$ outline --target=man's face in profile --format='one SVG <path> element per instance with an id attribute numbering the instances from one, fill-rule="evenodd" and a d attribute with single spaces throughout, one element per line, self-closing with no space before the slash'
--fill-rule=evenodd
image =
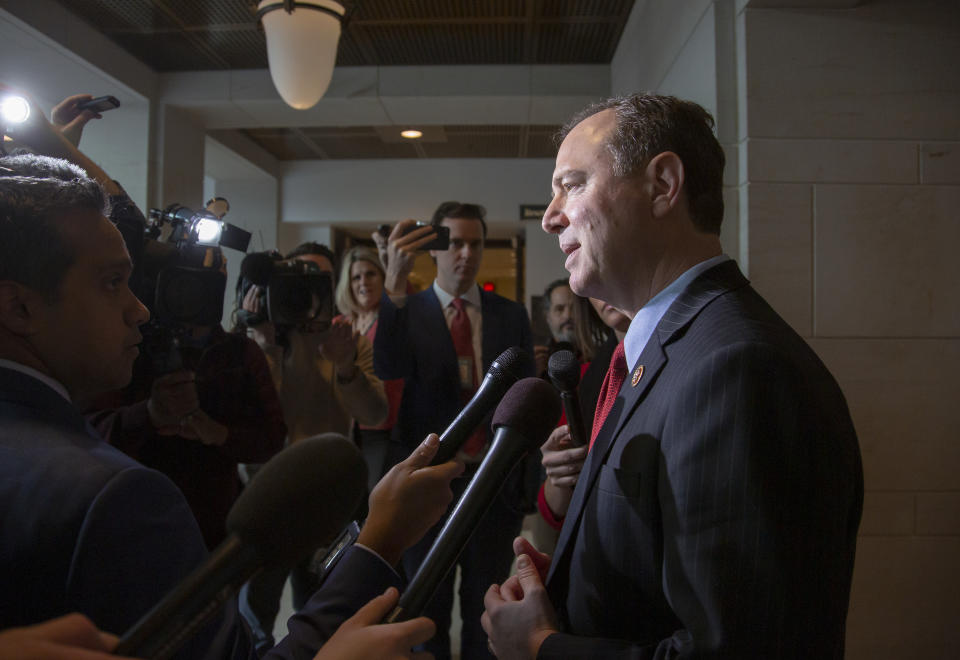
<path id="1" fill-rule="evenodd" d="M 149 319 L 149 312 L 130 290 L 128 283 L 132 267 L 122 236 L 110 221 L 96 211 L 78 211 L 58 219 L 58 226 L 65 240 L 72 244 L 75 257 L 52 300 L 46 300 L 35 305 L 37 319 L 36 328 L 27 338 L 51 375 L 62 383 L 73 397 L 92 396 L 125 386 L 131 378 L 133 364 L 139 352 L 138 345 L 142 338 L 138 327 Z"/>

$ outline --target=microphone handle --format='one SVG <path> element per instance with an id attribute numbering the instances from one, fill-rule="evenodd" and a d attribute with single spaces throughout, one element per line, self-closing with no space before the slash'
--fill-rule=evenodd
<path id="1" fill-rule="evenodd" d="M 420 566 L 392 612 L 384 619 L 384 623 L 404 621 L 420 616 L 432 598 L 436 589 L 455 563 L 483 515 L 488 509 L 514 467 L 526 452 L 516 449 L 528 447 L 529 443 L 516 437 L 518 433 L 510 428 L 503 426 L 498 428 L 489 451 L 438 535 Z"/>
<path id="2" fill-rule="evenodd" d="M 263 564 L 253 547 L 245 544 L 234 534 L 230 534 L 212 553 L 208 559 L 188 576 L 123 635 L 114 651 L 115 655 L 138 657 L 148 660 L 167 660 L 204 625 L 218 613 L 223 606 Z"/>
<path id="3" fill-rule="evenodd" d="M 575 390 L 571 392 L 561 392 L 561 400 L 568 425 L 572 443 L 576 448 L 586 444 L 585 427 L 581 408 L 579 402 L 579 398 Z"/>

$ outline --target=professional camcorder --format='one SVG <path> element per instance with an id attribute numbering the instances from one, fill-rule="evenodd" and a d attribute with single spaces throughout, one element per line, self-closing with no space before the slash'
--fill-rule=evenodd
<path id="1" fill-rule="evenodd" d="M 182 339 L 192 326 L 213 326 L 221 323 L 226 283 L 225 263 L 221 246 L 245 252 L 251 236 L 249 232 L 223 222 L 222 217 L 208 210 L 196 211 L 177 203 L 164 209 L 150 209 L 148 224 L 137 234 L 137 228 L 117 225 L 125 239 L 135 264 L 135 270 L 131 283 L 136 294 L 151 312 L 151 321 L 143 328 L 145 353 L 154 363 L 154 373 L 166 373 L 180 368 L 179 347 Z M 217 198 L 208 203 L 208 209 L 223 205 L 227 201 Z"/>
<path id="2" fill-rule="evenodd" d="M 296 260 L 282 261 L 280 255 L 274 251 L 248 254 L 241 265 L 241 277 L 238 283 L 238 300 L 242 300 L 254 284 L 261 287 L 261 299 L 260 312 L 255 314 L 240 309 L 237 319 L 240 324 L 250 327 L 269 321 L 283 329 L 308 324 L 317 332 L 328 328 L 333 316 L 333 285 L 331 273 L 323 271 L 313 262 Z"/>

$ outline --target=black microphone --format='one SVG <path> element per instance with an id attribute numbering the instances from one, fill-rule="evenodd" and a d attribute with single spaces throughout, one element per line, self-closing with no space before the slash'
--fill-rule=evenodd
<path id="1" fill-rule="evenodd" d="M 568 425 L 572 444 L 577 447 L 586 444 L 585 428 L 577 390 L 580 379 L 580 365 L 573 352 L 566 350 L 561 350 L 551 356 L 548 363 L 548 373 L 555 386 L 559 390 L 561 400 Z"/>
<path id="2" fill-rule="evenodd" d="M 330 433 L 302 440 L 282 451 L 265 464 L 247 486 L 229 512 L 226 525 L 228 536 L 205 561 L 168 594 L 121 638 L 114 654 L 157 660 L 169 658 L 231 599 L 244 583 L 261 568 L 268 565 L 291 566 L 332 538 L 351 518 L 365 493 L 367 465 L 355 445 L 339 434 Z"/>
<path id="3" fill-rule="evenodd" d="M 384 621 L 388 623 L 407 620 L 420 616 L 439 585 L 456 561 L 477 525 L 502 487 L 513 469 L 524 455 L 540 447 L 555 425 L 560 413 L 559 398 L 555 389 L 542 379 L 530 377 L 520 380 L 511 387 L 496 410 L 493 421 L 495 432 L 493 443 L 478 469 L 394 609 Z"/>
<path id="4" fill-rule="evenodd" d="M 491 365 L 477 391 L 453 421 L 439 437 L 439 448 L 430 465 L 437 465 L 453 459 L 461 447 L 490 412 L 499 403 L 511 385 L 534 372 L 535 367 L 532 359 L 528 353 L 519 347 L 511 347 L 499 355 Z"/>

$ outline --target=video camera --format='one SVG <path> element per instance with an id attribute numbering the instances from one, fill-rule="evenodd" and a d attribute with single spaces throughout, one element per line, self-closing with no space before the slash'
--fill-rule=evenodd
<path id="1" fill-rule="evenodd" d="M 238 322 L 248 327 L 252 327 L 268 321 L 281 328 L 289 328 L 309 323 L 318 331 L 326 330 L 330 325 L 333 315 L 333 282 L 331 272 L 321 271 L 314 262 L 294 260 L 283 261 L 278 253 L 263 252 L 246 255 L 241 265 L 241 277 L 238 283 L 238 300 L 242 301 L 254 284 L 261 287 L 261 311 L 255 314 L 241 309 L 237 315 Z"/>
<path id="2" fill-rule="evenodd" d="M 249 232 L 223 222 L 222 217 L 208 210 L 196 211 L 177 203 L 162 209 L 150 209 L 147 225 L 138 231 L 133 227 L 117 225 L 126 241 L 136 267 L 131 283 L 136 294 L 151 312 L 151 320 L 143 329 L 145 354 L 154 362 L 154 373 L 167 373 L 181 368 L 179 349 L 181 339 L 192 326 L 212 326 L 220 324 L 222 318 L 226 280 L 225 264 L 221 246 L 245 252 L 251 236 Z M 227 200 L 216 198 L 208 203 L 208 208 L 225 205 Z"/>

